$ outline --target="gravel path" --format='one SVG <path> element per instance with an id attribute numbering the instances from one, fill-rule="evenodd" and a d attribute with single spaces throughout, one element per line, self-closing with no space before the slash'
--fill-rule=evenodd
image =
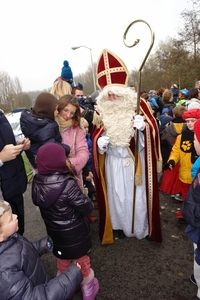
<path id="1" fill-rule="evenodd" d="M 99 279 L 100 287 L 100 291 L 95 300 L 160 300 L 164 299 L 169 300 L 185 300 L 196 299 L 197 286 L 190 282 L 189 277 L 193 270 L 193 245 L 185 234 L 186 225 L 180 225 L 175 217 L 177 210 L 181 208 L 181 203 L 173 199 L 169 196 L 160 192 L 161 215 L 163 234 L 163 240 L 162 245 L 147 241 L 146 239 L 140 240 L 133 238 L 118 239 L 111 245 L 101 245 L 98 235 L 98 222 L 91 224 L 91 230 L 93 245 L 90 255 L 92 266 L 95 272 L 95 276 Z M 31 184 L 29 184 L 25 197 L 25 237 L 32 241 L 40 238 L 46 235 L 46 231 L 38 209 L 32 204 L 31 197 Z M 50 276 L 54 277 L 56 273 L 55 257 L 51 254 L 42 257 L 46 269 Z M 78 292 L 72 299 L 77 300 L 82 299 L 81 292 Z M 96 209 L 95 213 L 99 214 Z"/>

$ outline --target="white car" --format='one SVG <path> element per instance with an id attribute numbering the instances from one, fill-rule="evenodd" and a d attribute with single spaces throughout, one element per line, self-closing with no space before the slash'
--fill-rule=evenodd
<path id="1" fill-rule="evenodd" d="M 5 115 L 9 122 L 13 130 L 16 140 L 24 136 L 23 135 L 23 134 L 21 130 L 20 124 L 20 120 L 21 112 L 16 112 L 14 113 L 10 113 Z"/>

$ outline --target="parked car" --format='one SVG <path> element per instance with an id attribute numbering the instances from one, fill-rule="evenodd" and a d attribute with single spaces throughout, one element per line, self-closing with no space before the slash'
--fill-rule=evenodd
<path id="1" fill-rule="evenodd" d="M 20 125 L 20 121 L 21 113 L 23 110 L 23 109 L 18 112 L 13 112 L 5 115 L 9 122 L 13 130 L 15 137 L 16 141 L 20 138 L 25 136 L 22 133 Z M 27 176 L 28 182 L 29 183 L 31 182 L 33 178 L 36 173 L 32 166 L 30 164 L 26 155 L 24 151 L 22 153 L 22 157 L 24 161 L 25 168 Z"/>
<path id="2" fill-rule="evenodd" d="M 21 108 L 17 108 L 12 111 L 12 113 L 22 112 L 25 108 L 26 107 L 19 107 Z"/>
<path id="3" fill-rule="evenodd" d="M 14 134 L 16 138 L 16 140 L 19 138 L 23 137 L 23 135 L 21 129 L 20 122 L 21 112 L 23 111 L 18 111 L 20 112 L 10 113 L 5 115 L 9 122 L 13 130 Z"/>

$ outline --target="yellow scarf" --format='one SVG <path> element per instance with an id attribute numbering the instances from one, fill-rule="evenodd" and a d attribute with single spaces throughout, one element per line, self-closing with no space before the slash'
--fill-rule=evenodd
<path id="1" fill-rule="evenodd" d="M 65 129 L 70 127 L 72 124 L 72 119 L 70 119 L 67 121 L 64 120 L 63 117 L 62 117 L 58 114 L 55 118 L 56 122 L 58 123 L 60 132 L 61 132 Z"/>

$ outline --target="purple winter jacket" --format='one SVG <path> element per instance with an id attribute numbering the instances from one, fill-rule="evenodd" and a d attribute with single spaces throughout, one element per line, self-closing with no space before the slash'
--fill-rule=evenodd
<path id="1" fill-rule="evenodd" d="M 54 245 L 53 253 L 57 257 L 63 259 L 77 259 L 86 254 L 91 247 L 90 226 L 87 217 L 93 210 L 93 202 L 83 193 L 78 185 L 76 178 L 69 173 L 61 173 L 55 172 L 55 173 L 44 175 L 37 173 L 34 178 L 32 185 L 32 200 L 35 205 L 39 206 L 42 217 L 45 223 L 48 235 L 52 238 Z"/>

